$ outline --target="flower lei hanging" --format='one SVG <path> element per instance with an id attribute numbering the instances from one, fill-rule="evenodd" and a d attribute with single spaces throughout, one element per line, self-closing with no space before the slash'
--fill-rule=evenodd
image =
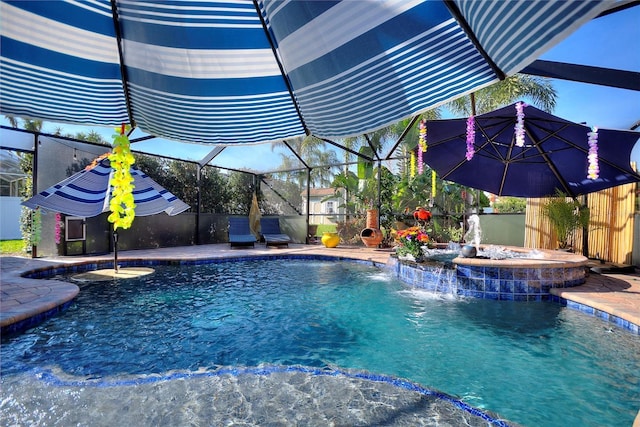
<path id="1" fill-rule="evenodd" d="M 40 208 L 37 208 L 32 214 L 31 237 L 30 235 L 31 245 L 36 247 L 40 243 L 41 239 L 42 223 L 42 219 L 41 215 L 42 215 Z"/>
<path id="2" fill-rule="evenodd" d="M 56 245 L 61 243 L 61 235 L 62 219 L 61 215 L 58 211 L 55 215 L 55 227 L 54 231 L 55 241 Z"/>
<path id="3" fill-rule="evenodd" d="M 108 156 L 113 172 L 110 182 L 112 189 L 110 204 L 111 213 L 108 218 L 108 221 L 114 224 L 114 231 L 119 228 L 128 229 L 131 225 L 135 217 L 135 206 L 133 195 L 133 177 L 131 176 L 130 169 L 135 160 L 130 150 L 130 144 L 126 132 L 130 127 L 123 124 L 119 130 L 120 134 L 114 134 L 114 147 L 112 153 Z"/>
<path id="4" fill-rule="evenodd" d="M 435 170 L 432 170 L 431 177 L 431 195 L 432 201 L 436 196 L 436 174 Z"/>
<path id="5" fill-rule="evenodd" d="M 414 152 L 412 151 L 411 150 L 410 157 L 410 174 L 411 178 L 415 177 L 416 173 L 416 157 Z"/>
<path id="6" fill-rule="evenodd" d="M 473 157 L 475 153 L 474 147 L 475 139 L 475 123 L 474 116 L 472 115 L 467 119 L 466 136 L 466 144 L 467 148 L 466 153 L 466 158 L 469 162 Z"/>
<path id="7" fill-rule="evenodd" d="M 587 133 L 588 137 L 589 152 L 588 153 L 588 171 L 587 178 L 594 180 L 598 179 L 599 175 L 598 143 L 598 127 L 592 127 L 590 132 Z"/>
<path id="8" fill-rule="evenodd" d="M 516 113 L 516 122 L 514 130 L 515 130 L 515 142 L 516 146 L 520 147 L 524 146 L 525 137 L 524 120 L 525 116 L 524 111 L 524 107 L 526 107 L 526 104 L 522 102 L 515 103 Z"/>
<path id="9" fill-rule="evenodd" d="M 423 153 L 426 153 L 427 149 L 426 134 L 427 132 L 425 119 L 422 119 L 419 125 L 419 130 L 418 155 L 418 174 L 422 175 L 423 171 Z"/>

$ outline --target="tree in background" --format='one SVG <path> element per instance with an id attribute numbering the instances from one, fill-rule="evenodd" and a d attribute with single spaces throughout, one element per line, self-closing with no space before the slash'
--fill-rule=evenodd
<path id="1" fill-rule="evenodd" d="M 231 214 L 244 215 L 248 215 L 251 207 L 253 194 L 255 190 L 254 176 L 251 174 L 239 172 L 230 172 L 228 179 L 228 186 L 230 194 L 230 201 L 227 212 Z M 258 199 L 260 202 L 260 195 L 258 195 Z"/>
<path id="2" fill-rule="evenodd" d="M 526 210 L 526 199 L 522 198 L 514 197 L 500 197 L 498 201 L 493 204 L 494 212 L 499 213 L 524 213 Z"/>
<path id="3" fill-rule="evenodd" d="M 521 74 L 516 74 L 501 81 L 479 90 L 472 96 L 464 96 L 446 104 L 446 108 L 454 114 L 464 117 L 471 115 L 474 110 L 476 115 L 487 113 L 520 100 L 527 98 L 532 104 L 546 112 L 552 113 L 556 103 L 557 94 L 550 79 L 546 78 Z"/>
<path id="4" fill-rule="evenodd" d="M 36 246 L 40 239 L 40 213 L 39 209 L 34 211 L 23 206 L 21 209 L 20 222 L 20 228 L 23 239 L 23 251 L 29 252 Z M 22 200 L 26 200 L 33 196 L 33 162 L 34 156 L 29 153 L 17 153 L 20 160 L 20 168 L 26 176 L 25 183 L 20 189 L 20 195 Z M 38 120 L 22 119 L 22 127 L 26 130 L 34 132 L 40 132 L 43 125 L 43 120 Z M 12 116 L 5 116 L 9 121 L 12 127 L 19 128 L 20 124 L 20 119 Z"/>

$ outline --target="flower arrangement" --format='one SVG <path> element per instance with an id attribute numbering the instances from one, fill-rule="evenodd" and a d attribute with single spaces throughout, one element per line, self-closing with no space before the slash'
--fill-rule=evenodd
<path id="1" fill-rule="evenodd" d="M 525 137 L 524 120 L 525 116 L 524 109 L 527 105 L 521 102 L 515 103 L 516 113 L 517 118 L 515 128 L 514 127 L 515 133 L 515 142 L 516 146 L 520 147 L 524 146 Z"/>
<path id="2" fill-rule="evenodd" d="M 436 195 L 436 181 L 437 175 L 435 171 L 436 170 L 432 170 L 431 177 L 431 196 L 432 200 L 435 199 Z"/>
<path id="3" fill-rule="evenodd" d="M 130 149 L 130 144 L 126 132 L 128 127 L 123 124 L 119 134 L 114 135 L 114 146 L 113 151 L 108 157 L 114 171 L 109 184 L 113 187 L 110 203 L 110 207 L 111 213 L 108 218 L 108 221 L 114 224 L 114 232 L 118 228 L 129 229 L 135 217 L 135 205 L 133 196 L 134 180 L 130 172 L 130 167 L 135 161 Z"/>
<path id="4" fill-rule="evenodd" d="M 417 152 L 418 152 L 418 174 L 422 175 L 423 171 L 423 153 L 426 153 L 428 146 L 427 147 L 426 135 L 427 131 L 426 126 L 426 122 L 423 118 L 419 125 L 419 140 Z"/>
<path id="5" fill-rule="evenodd" d="M 412 178 L 415 177 L 416 173 L 416 157 L 414 152 L 412 151 L 411 150 L 410 157 L 410 175 Z"/>
<path id="6" fill-rule="evenodd" d="M 475 153 L 474 145 L 475 141 L 475 119 L 473 115 L 468 117 L 466 124 L 466 148 L 467 146 L 466 154 L 466 158 L 469 162 L 473 157 Z"/>
<path id="7" fill-rule="evenodd" d="M 55 243 L 60 245 L 61 241 L 61 236 L 62 232 L 61 227 L 62 229 L 62 217 L 61 215 L 58 211 L 55 215 L 55 227 L 54 231 Z"/>
<path id="8" fill-rule="evenodd" d="M 590 179 L 595 180 L 599 178 L 599 170 L 598 147 L 598 127 L 592 127 L 590 132 L 587 133 L 588 137 L 589 152 L 588 153 L 588 171 L 587 178 Z"/>
<path id="9" fill-rule="evenodd" d="M 430 242 L 430 238 L 424 229 L 420 226 L 414 226 L 403 230 L 398 230 L 396 233 L 396 253 L 401 256 L 412 255 L 416 260 L 423 256 L 422 246 L 426 245 Z"/>

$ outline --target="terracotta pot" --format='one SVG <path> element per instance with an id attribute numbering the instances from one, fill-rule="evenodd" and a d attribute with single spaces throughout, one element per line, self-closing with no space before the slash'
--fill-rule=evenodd
<path id="1" fill-rule="evenodd" d="M 333 232 L 324 232 L 321 241 L 325 247 L 329 248 L 333 248 L 337 246 L 340 242 L 340 238 L 337 233 Z"/>
<path id="2" fill-rule="evenodd" d="M 378 219 L 378 210 L 376 209 L 369 209 L 368 211 L 367 209 L 366 220 L 366 228 L 370 228 L 375 229 L 379 228 Z"/>
<path id="3" fill-rule="evenodd" d="M 376 247 L 380 244 L 383 239 L 383 235 L 381 231 L 377 228 L 367 228 L 362 230 L 360 235 L 361 239 L 365 245 L 365 246 L 370 247 Z"/>
<path id="4" fill-rule="evenodd" d="M 379 228 L 378 221 L 378 209 L 367 209 L 366 227 L 368 227 L 361 231 L 360 237 L 364 244 L 368 247 L 376 247 L 380 244 L 383 239 L 383 234 Z"/>

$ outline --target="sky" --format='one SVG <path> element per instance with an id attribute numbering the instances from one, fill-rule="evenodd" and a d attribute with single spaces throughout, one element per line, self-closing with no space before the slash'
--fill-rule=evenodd
<path id="1" fill-rule="evenodd" d="M 626 70 L 640 72 L 640 50 L 637 43 L 640 38 L 640 7 L 636 6 L 618 13 L 595 19 L 584 25 L 566 39 L 541 56 L 540 59 Z M 628 129 L 640 120 L 640 92 L 553 79 L 553 85 L 557 92 L 557 105 L 552 114 L 575 122 L 584 122 L 588 125 L 611 129 Z M 93 130 L 101 134 L 106 141 L 111 141 L 114 130 L 110 128 L 75 126 L 66 124 L 58 124 L 47 122 L 42 132 L 54 133 L 59 126 L 65 134 L 87 133 Z M 249 158 L 245 155 L 240 157 L 241 163 L 229 167 L 246 167 L 257 170 L 264 170 L 265 156 L 273 154 L 268 143 L 258 149 L 262 152 Z M 191 160 L 197 160 L 207 154 L 213 147 L 190 144 L 178 144 L 176 151 L 181 153 L 189 152 L 192 156 Z M 233 149 L 227 149 L 216 160 L 233 161 Z M 640 164 L 640 142 L 634 149 L 631 160 Z M 175 147 L 175 142 L 156 140 L 152 144 Z M 143 143 L 136 143 L 135 149 L 143 149 Z M 137 130 L 131 138 L 144 135 Z M 8 125 L 6 118 L 2 117 L 2 124 Z"/>

